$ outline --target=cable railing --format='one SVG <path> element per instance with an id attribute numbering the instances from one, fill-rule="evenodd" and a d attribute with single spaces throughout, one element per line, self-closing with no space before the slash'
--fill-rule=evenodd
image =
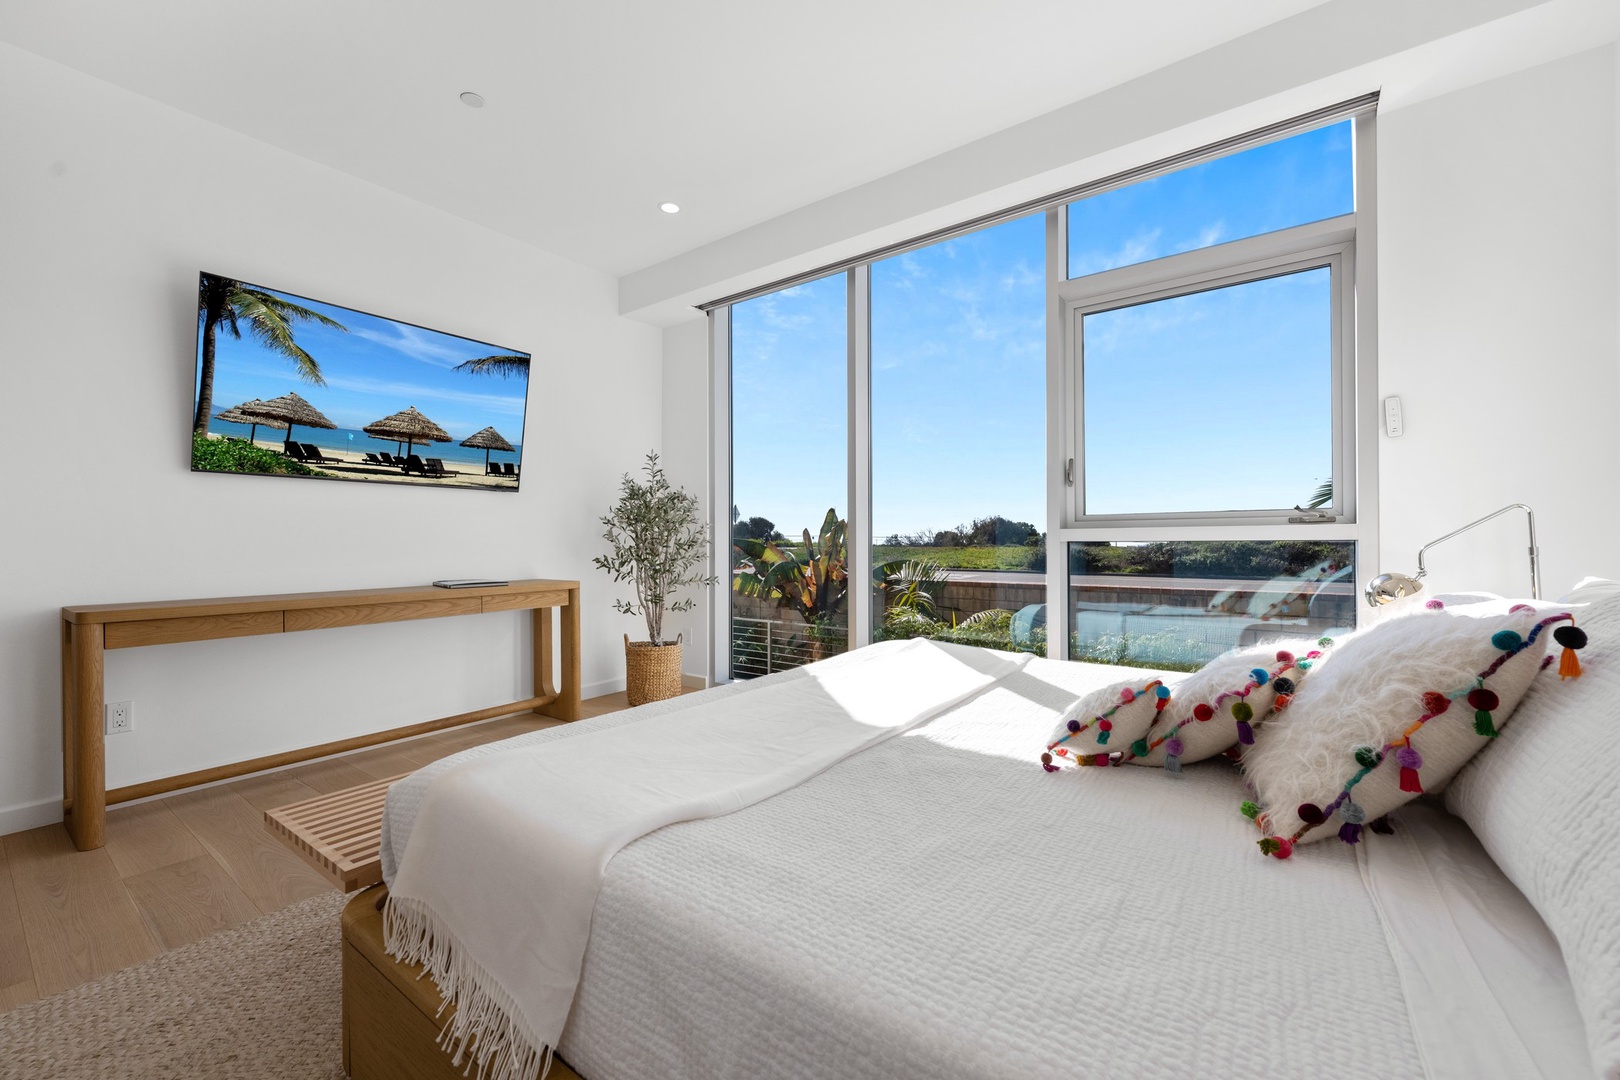
<path id="1" fill-rule="evenodd" d="M 733 617 L 731 643 L 733 677 L 743 679 L 761 676 L 797 667 L 845 652 L 848 648 L 847 627 L 834 625 L 811 626 L 805 623 L 751 618 Z"/>

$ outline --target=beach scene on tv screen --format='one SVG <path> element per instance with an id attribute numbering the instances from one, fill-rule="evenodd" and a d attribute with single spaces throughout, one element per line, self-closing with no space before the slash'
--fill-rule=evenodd
<path id="1" fill-rule="evenodd" d="M 530 354 L 204 272 L 199 279 L 197 365 L 193 407 L 192 470 L 516 491 L 520 482 Z"/>

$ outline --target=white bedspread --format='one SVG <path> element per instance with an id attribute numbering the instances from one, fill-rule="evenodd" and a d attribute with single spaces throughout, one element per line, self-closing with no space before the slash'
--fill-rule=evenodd
<path id="1" fill-rule="evenodd" d="M 395 871 L 384 925 L 388 949 L 403 960 L 422 963 L 456 1010 L 445 1035 L 457 1062 L 470 1050 L 482 1078 L 528 1080 L 546 1070 L 573 1003 L 602 873 L 622 846 L 666 825 L 731 813 L 797 785 L 839 761 L 925 721 L 1025 667 L 1031 658 L 918 640 L 885 643 L 819 664 L 804 677 L 674 715 L 579 734 L 461 763 L 439 775 L 422 802 L 411 843 Z"/>
<path id="2" fill-rule="evenodd" d="M 1353 848 L 1321 844 L 1283 863 L 1257 855 L 1252 825 L 1237 812 L 1243 786 L 1224 763 L 1190 766 L 1179 779 L 1137 769 L 1043 772 L 1033 756 L 1062 709 L 1078 695 L 1119 678 L 1118 668 L 1040 661 L 929 723 L 854 756 L 792 789 L 733 814 L 665 827 L 623 848 L 606 869 L 561 1054 L 588 1080 L 812 1080 L 1171 1077 L 1425 1077 L 1426 1071 L 1399 973 Z M 459 760 L 671 714 L 756 691 L 744 684 L 466 751 Z M 383 865 L 390 880 L 433 776 L 453 766 L 442 762 L 395 786 L 385 820 Z M 751 684 L 755 687 L 804 677 L 793 671 Z"/>

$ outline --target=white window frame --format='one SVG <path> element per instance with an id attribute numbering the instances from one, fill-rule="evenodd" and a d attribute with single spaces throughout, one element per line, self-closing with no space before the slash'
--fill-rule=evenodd
<path id="1" fill-rule="evenodd" d="M 1370 114 L 1357 117 L 1354 126 L 1356 209 L 1352 214 L 1074 279 L 1067 278 L 1067 208 L 1048 211 L 1048 488 L 1047 577 L 1048 657 L 1068 660 L 1070 619 L 1069 544 L 1076 542 L 1312 539 L 1355 542 L 1357 567 L 1378 566 L 1376 284 L 1373 269 L 1376 211 L 1376 119 Z M 1081 319 L 1088 314 L 1324 266 L 1332 270 L 1333 500 L 1319 518 L 1293 509 L 1118 515 L 1084 513 L 1083 358 L 1081 354 Z"/>
<path id="2" fill-rule="evenodd" d="M 1300 511 L 1296 508 L 1130 514 L 1094 514 L 1085 512 L 1084 369 L 1082 322 L 1086 316 L 1316 269 L 1328 269 L 1331 274 L 1331 417 L 1333 500 L 1325 512 L 1352 522 L 1355 518 L 1354 403 L 1354 215 L 1347 216 L 1067 281 L 1058 286 L 1063 324 L 1065 423 L 1063 453 L 1074 465 L 1065 480 L 1064 527 L 1134 528 L 1185 525 L 1283 525 Z M 1277 407 L 1286 407 L 1282 390 L 1276 390 Z M 1263 412 L 1265 401 L 1255 403 Z"/>
<path id="3" fill-rule="evenodd" d="M 1379 566 L 1376 244 L 1376 95 L 1319 113 L 1322 123 L 1354 116 L 1355 211 L 1348 215 L 1072 280 L 1067 277 L 1067 202 L 1046 201 L 1047 336 L 1047 571 L 1048 657 L 1068 660 L 1069 597 L 1068 544 L 1077 541 L 1233 540 L 1353 540 L 1359 568 Z M 1092 516 L 1080 514 L 1083 478 L 1080 377 L 1072 355 L 1080 318 L 1087 313 L 1266 277 L 1323 264 L 1333 267 L 1334 498 L 1321 522 L 1289 522 L 1295 511 Z M 954 230 L 945 230 L 843 263 L 848 289 L 848 451 L 849 637 L 851 648 L 869 643 L 875 604 L 867 586 L 871 570 L 871 455 L 870 264 L 906 248 L 927 246 Z M 709 611 L 711 684 L 731 682 L 731 525 L 732 491 L 731 305 L 767 289 L 731 296 L 710 305 L 710 444 L 711 572 L 720 577 Z M 1271 140 L 1272 133 L 1257 132 L 1125 174 L 1106 183 L 1099 191 Z M 1027 204 L 954 229 L 965 232 L 1041 209 Z M 840 269 L 830 266 L 779 282 L 777 287 L 823 278 Z M 1278 139 L 1309 129 L 1291 121 L 1274 129 Z M 1071 459 L 1077 484 L 1067 484 L 1065 473 Z"/>

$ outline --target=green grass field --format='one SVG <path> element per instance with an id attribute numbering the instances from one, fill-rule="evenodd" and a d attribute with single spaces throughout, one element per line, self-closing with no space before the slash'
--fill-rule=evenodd
<path id="1" fill-rule="evenodd" d="M 926 560 L 949 569 L 1044 571 L 1044 551 L 1039 548 L 1012 545 L 960 547 L 912 546 L 891 546 L 875 545 L 873 549 L 874 563 L 881 563 L 893 560 Z"/>

